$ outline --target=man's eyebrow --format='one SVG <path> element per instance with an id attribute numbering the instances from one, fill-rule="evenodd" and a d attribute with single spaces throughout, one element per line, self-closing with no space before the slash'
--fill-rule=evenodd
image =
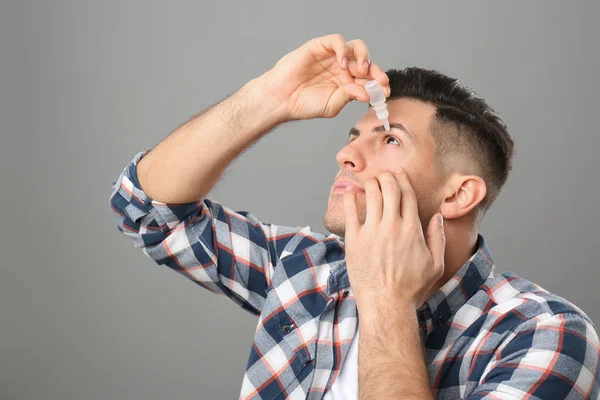
<path id="1" fill-rule="evenodd" d="M 390 123 L 390 129 L 395 128 L 404 132 L 407 134 L 413 143 L 416 143 L 414 138 L 410 132 L 400 123 Z M 354 127 L 350 129 L 349 133 L 349 137 L 353 135 L 356 136 L 360 136 L 360 131 Z M 384 125 L 377 126 L 372 129 L 373 132 L 387 132 L 384 127 Z"/>

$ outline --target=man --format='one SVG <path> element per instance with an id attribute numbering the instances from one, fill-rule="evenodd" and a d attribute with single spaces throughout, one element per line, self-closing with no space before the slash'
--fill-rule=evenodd
<path id="1" fill-rule="evenodd" d="M 599 398 L 599 339 L 592 321 L 578 307 L 511 273 L 496 274 L 487 245 L 478 232 L 484 214 L 497 197 L 511 168 L 513 142 L 504 124 L 486 102 L 448 76 L 417 68 L 385 73 L 369 59 L 367 44 L 359 40 L 346 42 L 339 34 L 313 39 L 281 59 L 270 71 L 251 81 L 229 98 L 182 125 L 151 151 L 139 153 L 116 180 L 110 202 L 120 230 L 157 263 L 165 264 L 208 289 L 226 296 L 260 318 L 239 398 L 285 399 L 506 398 Z M 333 184 L 324 221 L 330 236 L 312 232 L 309 227 L 287 227 L 264 223 L 249 212 L 235 212 L 205 197 L 230 163 L 248 147 L 278 125 L 291 120 L 335 117 L 350 100 L 369 101 L 363 85 L 373 78 L 381 83 L 387 96 L 391 131 L 386 131 L 370 108 L 350 131 L 349 143 L 336 155 L 340 170 Z"/>

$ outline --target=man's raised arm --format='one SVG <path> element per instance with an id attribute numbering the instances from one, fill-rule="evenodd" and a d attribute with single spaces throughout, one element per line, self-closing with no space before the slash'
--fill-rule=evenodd
<path id="1" fill-rule="evenodd" d="M 355 99 L 368 102 L 369 98 L 364 88 L 364 82 L 369 79 L 378 79 L 389 95 L 388 76 L 375 64 L 370 64 L 367 46 L 362 40 L 345 42 L 341 35 L 331 35 L 311 40 L 285 56 L 268 72 L 244 85 L 237 93 L 179 127 L 140 161 L 138 168 L 139 182 L 148 196 L 160 202 L 180 204 L 195 201 L 203 197 L 211 190 L 230 163 L 248 147 L 278 125 L 287 121 L 323 117 L 328 118 L 337 115 L 346 104 Z"/>
<path id="2" fill-rule="evenodd" d="M 230 163 L 250 145 L 279 124 L 293 120 L 335 116 L 352 99 L 369 100 L 363 85 L 367 80 L 376 79 L 389 91 L 387 75 L 374 63 L 368 63 L 368 50 L 363 41 L 346 42 L 339 34 L 312 40 L 282 58 L 271 70 L 246 84 L 235 94 L 179 127 L 151 151 L 138 153 L 115 181 L 110 203 L 119 230 L 134 241 L 134 245 L 159 264 L 165 264 L 205 288 L 228 297 L 252 313 L 258 315 L 266 298 L 273 269 L 288 243 L 297 233 L 306 234 L 303 229 L 263 223 L 251 213 L 231 210 L 206 197 Z"/>
<path id="3" fill-rule="evenodd" d="M 269 94 L 264 76 L 249 82 L 238 91 L 220 103 L 186 122 L 148 153 L 140 162 L 137 169 L 139 182 L 148 196 L 160 202 L 178 204 L 192 202 L 204 197 L 211 190 L 230 163 L 254 142 L 285 121 L 282 104 Z"/>

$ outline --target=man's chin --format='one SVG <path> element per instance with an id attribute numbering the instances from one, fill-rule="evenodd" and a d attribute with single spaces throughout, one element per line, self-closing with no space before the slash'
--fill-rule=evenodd
<path id="1" fill-rule="evenodd" d="M 338 236 L 344 236 L 345 232 L 345 226 L 343 218 L 343 215 L 339 216 L 335 215 L 331 215 L 330 213 L 326 213 L 324 217 L 324 226 L 329 232 L 334 234 Z"/>

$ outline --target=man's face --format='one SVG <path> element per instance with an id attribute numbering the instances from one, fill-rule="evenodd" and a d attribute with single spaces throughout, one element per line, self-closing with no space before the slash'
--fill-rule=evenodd
<path id="1" fill-rule="evenodd" d="M 345 231 L 343 189 L 335 186 L 343 182 L 353 182 L 359 189 L 356 193 L 359 222 L 364 223 L 366 215 L 364 180 L 387 170 L 394 172 L 401 167 L 406 171 L 417 196 L 421 221 L 425 228 L 431 217 L 438 211 L 442 200 L 438 192 L 441 185 L 434 166 L 435 144 L 434 139 L 430 132 L 430 124 L 435 114 L 435 106 L 416 100 L 400 98 L 388 101 L 389 120 L 391 127 L 391 131 L 385 131 L 380 121 L 372 108 L 358 121 L 350 132 L 349 143 L 339 151 L 336 158 L 341 170 L 336 176 L 331 189 L 327 210 L 324 217 L 324 223 L 327 230 L 342 237 Z"/>

